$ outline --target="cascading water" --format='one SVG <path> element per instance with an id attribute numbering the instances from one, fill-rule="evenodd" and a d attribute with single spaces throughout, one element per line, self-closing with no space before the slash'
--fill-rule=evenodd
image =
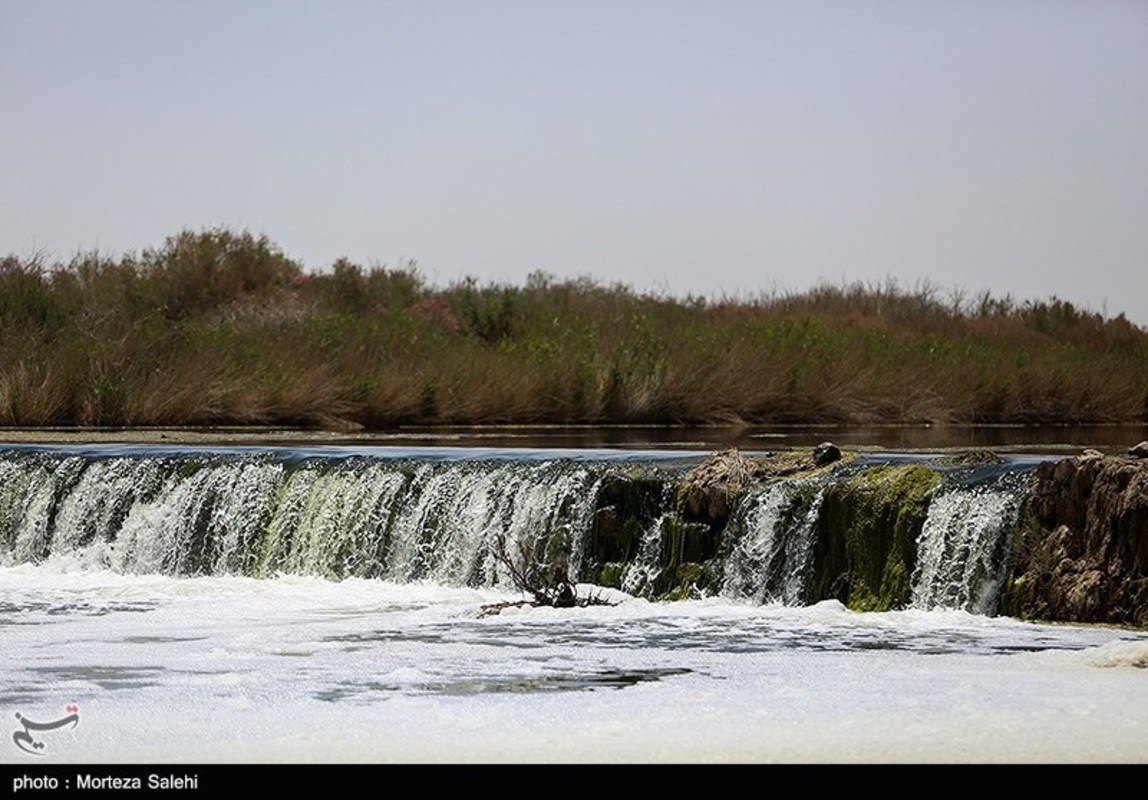
<path id="1" fill-rule="evenodd" d="M 671 528 L 676 518 L 674 507 L 674 483 L 666 479 L 658 493 L 656 510 L 645 522 L 637 539 L 635 549 L 621 573 L 620 589 L 634 595 L 651 595 L 667 561 L 671 560 L 672 539 Z"/>
<path id="2" fill-rule="evenodd" d="M 826 537 L 823 502 L 834 482 L 851 480 L 865 468 L 825 476 L 765 482 L 742 493 L 721 532 L 681 518 L 674 499 L 681 469 L 655 469 L 647 474 L 642 502 L 626 508 L 618 488 L 634 476 L 633 460 L 515 457 L 488 458 L 396 456 L 279 451 L 172 451 L 14 448 L 0 453 L 0 564 L 7 566 L 64 557 L 90 567 L 135 574 L 276 576 L 282 573 L 475 586 L 513 586 L 495 543 L 520 543 L 550 563 L 565 562 L 573 579 L 597 583 L 608 581 L 629 593 L 655 597 L 688 584 L 696 574 L 681 567 L 701 557 L 683 544 L 690 535 L 717 536 L 706 591 L 749 601 L 804 605 L 821 600 L 814 587 L 819 536 Z M 912 606 L 993 613 L 1027 485 L 1024 470 L 998 467 L 947 480 L 931 495 L 912 577 Z M 613 513 L 619 542 L 604 546 L 601 520 Z M 619 513 L 638 517 L 618 522 Z"/>
<path id="3" fill-rule="evenodd" d="M 823 494 L 817 481 L 774 481 L 747 494 L 731 522 L 734 543 L 726 561 L 722 593 L 728 596 L 751 599 L 757 602 L 777 601 L 791 606 L 808 602 L 815 528 Z"/>
<path id="4" fill-rule="evenodd" d="M 995 613 L 1000 590 L 1006 578 L 1013 533 L 1017 525 L 1027 481 L 1024 476 L 1006 473 L 992 480 L 942 491 L 932 500 L 918 544 L 917 566 L 913 578 L 912 606 L 921 609 L 959 609 L 980 614 Z"/>
<path id="5" fill-rule="evenodd" d="M 88 564 L 127 573 L 226 574 L 269 577 L 282 572 L 330 577 L 379 577 L 399 581 L 425 580 L 474 585 L 499 583 L 499 565 L 489 549 L 496 536 L 561 548 L 573 573 L 578 571 L 603 468 L 570 461 L 418 463 L 406 460 L 272 458 L 258 455 L 217 455 L 82 457 L 18 451 L 4 454 L 0 463 L 0 558 L 8 565 L 68 554 Z"/>
<path id="6" fill-rule="evenodd" d="M 18 765 L 183 762 L 648 761 L 1128 761 L 1143 759 L 1148 700 L 1142 689 L 1148 634 L 1106 626 L 1032 625 L 1010 617 L 975 619 L 939 608 L 992 613 L 1010 552 L 1017 552 L 999 608 L 1010 611 L 1016 589 L 1040 583 L 1017 570 L 1037 533 L 1051 469 L 1082 467 L 1014 459 L 957 464 L 938 457 L 868 456 L 786 478 L 713 481 L 701 454 L 316 448 L 302 449 L 91 447 L 0 447 L 0 611 L 5 757 Z M 499 542 L 569 567 L 571 578 L 656 599 L 702 597 L 702 602 L 624 602 L 615 608 L 539 608 L 515 602 L 513 578 L 499 554 Z"/>

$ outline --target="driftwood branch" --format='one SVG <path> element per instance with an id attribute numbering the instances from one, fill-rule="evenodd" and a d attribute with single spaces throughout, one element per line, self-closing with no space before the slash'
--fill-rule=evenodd
<path id="1" fill-rule="evenodd" d="M 517 588 L 530 596 L 532 605 L 562 608 L 581 607 L 592 605 L 614 605 L 615 602 L 607 599 L 597 592 L 585 592 L 580 594 L 577 585 L 570 579 L 566 559 L 562 558 L 553 563 L 545 562 L 540 546 L 517 537 L 508 544 L 506 535 L 500 534 L 492 544 L 492 553 L 498 562 L 503 565 Z"/>

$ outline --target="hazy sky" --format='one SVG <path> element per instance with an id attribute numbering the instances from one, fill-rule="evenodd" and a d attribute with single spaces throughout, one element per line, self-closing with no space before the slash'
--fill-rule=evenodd
<path id="1" fill-rule="evenodd" d="M 643 290 L 737 294 L 845 280 L 919 282 L 1043 298 L 1054 295 L 1148 325 L 1148 8 L 1146 0 L 689 0 L 420 0 L 408 2 L 206 2 L 0 0 L 0 253 L 68 258 L 79 250 L 138 251 L 180 231 L 221 225 L 264 234 L 311 268 L 324 268 L 341 255 L 364 264 L 416 261 L 428 278 L 443 284 L 462 276 L 519 283 L 531 270 L 623 281 Z"/>

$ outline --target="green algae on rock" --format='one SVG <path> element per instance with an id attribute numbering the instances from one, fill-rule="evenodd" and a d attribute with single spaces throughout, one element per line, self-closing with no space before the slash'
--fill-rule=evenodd
<path id="1" fill-rule="evenodd" d="M 916 543 L 924 525 L 930 499 L 942 480 L 935 470 L 916 464 L 874 467 L 827 488 L 818 522 L 818 537 L 815 552 L 814 592 L 817 600 L 838 599 L 854 610 L 881 611 L 906 606 L 911 596 L 910 581 L 916 561 Z"/>

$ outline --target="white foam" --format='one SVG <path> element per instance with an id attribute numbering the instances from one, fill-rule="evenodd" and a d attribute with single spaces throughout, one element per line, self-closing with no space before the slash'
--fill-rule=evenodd
<path id="1" fill-rule="evenodd" d="M 47 761 L 597 761 L 1142 761 L 1148 751 L 1148 696 L 1143 683 L 1148 633 L 1098 627 L 1032 625 L 956 612 L 856 613 L 831 600 L 805 609 L 714 600 L 662 603 L 639 600 L 581 609 L 518 609 L 483 617 L 482 606 L 514 595 L 424 583 L 404 584 L 358 579 L 335 582 L 300 575 L 264 580 L 222 576 L 184 579 L 22 567 L 0 568 L 0 596 L 8 603 L 0 684 L 19 689 L 0 698 L 0 718 L 56 719 L 67 702 L 80 705 L 77 730 L 44 737 Z M 24 758 L 8 744 L 4 759 Z"/>

